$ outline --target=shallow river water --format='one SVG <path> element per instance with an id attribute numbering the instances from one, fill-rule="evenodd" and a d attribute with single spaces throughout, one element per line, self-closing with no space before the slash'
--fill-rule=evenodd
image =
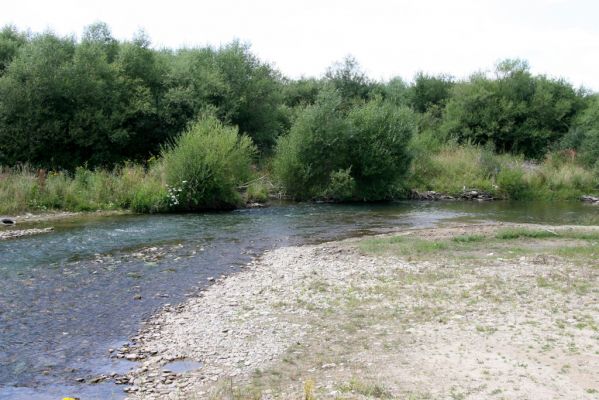
<path id="1" fill-rule="evenodd" d="M 208 285 L 208 278 L 235 272 L 255 255 L 276 247 L 320 242 L 413 227 L 426 227 L 453 220 L 485 220 L 558 224 L 599 225 L 599 207 L 576 203 L 545 203 L 400 202 L 380 205 L 319 205 L 311 204 L 277 205 L 267 208 L 222 213 L 96 217 L 81 217 L 35 224 L 36 227 L 53 226 L 53 233 L 0 242 L 0 399 L 54 399 L 70 396 L 85 399 L 123 399 L 122 387 L 107 383 L 93 385 L 77 383 L 77 379 L 127 370 L 134 365 L 125 361 L 114 361 L 109 358 L 108 348 L 121 347 L 137 330 L 141 322 L 166 303 L 177 304 Z"/>

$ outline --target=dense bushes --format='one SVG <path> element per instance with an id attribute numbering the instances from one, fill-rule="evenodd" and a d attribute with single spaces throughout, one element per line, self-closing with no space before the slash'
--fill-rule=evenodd
<path id="1" fill-rule="evenodd" d="M 200 120 L 163 150 L 163 159 L 153 160 L 147 168 L 137 165 L 129 165 L 109 171 L 100 169 L 94 171 L 79 167 L 72 173 L 28 169 L 6 170 L 0 172 L 0 213 L 16 213 L 28 210 L 43 211 L 57 209 L 75 211 L 86 211 L 124 209 L 145 213 L 173 211 L 190 211 L 204 209 L 229 209 L 239 205 L 242 199 L 237 186 L 247 181 L 250 175 L 250 164 L 256 149 L 248 136 L 238 136 L 236 128 L 223 126 L 215 117 L 206 117 Z M 252 196 L 259 196 L 258 187 L 254 187 Z"/>
<path id="2" fill-rule="evenodd" d="M 276 174 L 289 194 L 298 199 L 315 198 L 323 198 L 335 200 L 377 200 L 390 199 L 395 194 L 401 179 L 407 173 L 410 158 L 407 149 L 407 144 L 415 129 L 413 113 L 409 109 L 396 107 L 379 99 L 356 105 L 346 112 L 342 98 L 336 90 L 329 89 L 322 92 L 314 105 L 309 106 L 298 116 L 288 135 L 279 140 L 274 165 Z"/>
<path id="3" fill-rule="evenodd" d="M 472 76 L 469 81 L 456 84 L 445 109 L 441 130 L 447 137 L 456 138 L 464 143 L 468 141 L 478 144 L 493 143 L 500 152 L 509 152 L 537 158 L 541 158 L 549 148 L 566 134 L 573 119 L 584 106 L 583 98 L 569 84 L 561 80 L 551 80 L 542 76 L 532 76 L 525 62 L 508 60 L 498 65 L 496 79 L 490 79 L 480 74 Z"/>
<path id="4" fill-rule="evenodd" d="M 236 187 L 249 179 L 251 161 L 256 149 L 248 136 L 239 136 L 236 128 L 223 126 L 215 117 L 209 116 L 201 119 L 176 139 L 174 143 L 165 147 L 163 154 L 164 169 L 169 192 L 169 204 L 172 209 L 188 211 L 192 210 L 233 208 L 241 203 L 241 197 Z"/>
<path id="5" fill-rule="evenodd" d="M 245 200 L 265 200 L 276 184 L 294 198 L 342 201 L 394 199 L 410 188 L 425 188 L 455 193 L 465 186 L 492 191 L 501 197 L 520 198 L 549 197 L 570 198 L 585 190 L 596 192 L 599 166 L 599 99 L 582 89 L 576 90 L 564 80 L 532 75 L 525 61 L 508 60 L 498 63 L 494 77 L 480 72 L 463 81 L 444 75 L 417 74 L 411 82 L 396 77 L 386 82 L 371 80 L 351 56 L 334 65 L 320 78 L 288 79 L 251 53 L 249 46 L 236 42 L 217 48 L 153 49 L 143 31 L 129 41 L 117 41 L 104 23 L 89 26 L 79 40 L 50 33 L 30 34 L 8 27 L 0 31 L 0 164 L 14 171 L 3 176 L 0 187 L 9 209 L 44 208 L 90 209 L 103 208 L 130 208 L 144 212 L 232 207 L 240 202 L 239 184 L 248 179 L 250 160 L 256 144 L 259 165 L 273 164 L 273 183 L 266 177 L 243 185 Z M 40 188 L 34 175 L 20 168 L 24 165 L 55 171 Z M 134 193 L 119 187 L 134 170 L 138 180 Z M 15 189 L 21 205 L 8 198 L 9 187 Z M 165 157 L 146 169 L 147 161 L 161 154 Z"/>
<path id="6" fill-rule="evenodd" d="M 568 134 L 562 140 L 558 147 L 571 157 L 577 157 L 585 166 L 596 169 L 599 173 L 599 97 L 596 96 L 589 100 L 589 104 L 587 108 L 578 115 Z"/>
<path id="7" fill-rule="evenodd" d="M 26 164 L 44 168 L 73 170 L 80 165 L 111 167 L 126 160 L 141 161 L 159 153 L 161 146 L 176 136 L 209 107 L 221 120 L 238 126 L 242 132 L 252 137 L 262 150 L 269 150 L 288 123 L 283 103 L 282 77 L 267 64 L 259 61 L 246 46 L 236 42 L 218 49 L 209 48 L 158 51 L 150 48 L 150 40 L 141 32 L 132 41 L 120 42 L 114 39 L 106 25 L 99 23 L 88 27 L 79 42 L 72 37 L 59 37 L 51 33 L 24 35 L 12 28 L 6 28 L 0 32 L 0 165 Z"/>
<path id="8" fill-rule="evenodd" d="M 521 200 L 559 200 L 576 199 L 586 193 L 596 193 L 599 188 L 599 176 L 569 160 L 564 159 L 558 154 L 551 153 L 541 162 L 526 161 L 523 157 L 505 154 L 501 155 L 496 154 L 488 147 L 464 144 L 446 143 L 439 150 L 428 154 L 420 150 L 411 167 L 409 187 L 419 190 L 432 190 L 458 196 L 466 189 L 474 188 L 489 192 L 498 198 Z M 413 140 L 412 147 L 422 146 L 423 141 Z"/>
<path id="9" fill-rule="evenodd" d="M 126 166 L 112 171 L 101 170 L 93 171 L 80 168 L 74 173 L 37 171 L 26 168 L 15 170 L 4 170 L 0 172 L 0 213 L 17 213 L 25 211 L 43 211 L 54 210 L 85 211 L 127 209 L 137 212 L 161 212 L 167 210 L 167 195 L 160 168 L 156 167 L 146 171 L 142 166 Z"/>
<path id="10" fill-rule="evenodd" d="M 348 152 L 352 175 L 356 181 L 356 188 L 355 197 L 362 200 L 377 200 L 390 199 L 397 195 L 402 188 L 403 180 L 408 172 L 411 159 L 408 149 L 408 142 L 416 130 L 415 116 L 411 110 L 405 107 L 396 107 L 379 99 L 375 99 L 361 106 L 356 107 L 349 112 L 348 119 L 352 131 L 349 140 Z"/>

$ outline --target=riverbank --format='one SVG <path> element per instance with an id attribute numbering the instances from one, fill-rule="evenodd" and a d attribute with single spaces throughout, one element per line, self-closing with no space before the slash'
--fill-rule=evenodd
<path id="1" fill-rule="evenodd" d="M 52 232 L 54 228 L 50 226 L 40 227 L 29 227 L 41 224 L 47 224 L 56 221 L 63 221 L 80 217 L 89 218 L 90 216 L 97 217 L 103 217 L 129 214 L 129 212 L 124 210 L 117 210 L 113 211 L 79 212 L 71 212 L 61 211 L 41 213 L 35 214 L 31 213 L 27 213 L 20 215 L 2 217 L 15 222 L 13 224 L 7 225 L 0 225 L 0 240 L 16 239 L 22 237 L 43 234 Z"/>
<path id="2" fill-rule="evenodd" d="M 216 399 L 277 398 L 485 398 L 494 397 L 595 399 L 599 390 L 599 311 L 597 307 L 598 280 L 599 228 L 501 224 L 485 224 L 405 231 L 401 233 L 311 246 L 281 248 L 261 256 L 239 273 L 218 281 L 200 296 L 176 307 L 168 306 L 144 326 L 132 347 L 119 350 L 124 358 L 142 360 L 139 368 L 126 377 L 132 384 L 126 388 L 132 398 Z M 165 366 L 174 359 L 201 362 L 203 367 L 179 374 Z"/>

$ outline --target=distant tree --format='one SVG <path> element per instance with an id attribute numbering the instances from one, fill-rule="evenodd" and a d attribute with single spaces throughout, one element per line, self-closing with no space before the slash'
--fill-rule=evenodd
<path id="1" fill-rule="evenodd" d="M 284 81 L 284 86 L 283 91 L 284 95 L 283 99 L 285 105 L 289 107 L 296 107 L 314 104 L 318 96 L 324 85 L 323 81 L 315 78 L 301 78 L 296 80 L 286 79 Z"/>
<path id="2" fill-rule="evenodd" d="M 411 138 L 416 132 L 416 119 L 414 113 L 407 107 L 398 107 L 390 102 L 384 101 L 379 97 L 351 110 L 348 116 L 348 120 L 352 127 L 352 134 L 349 140 L 349 158 L 351 162 L 351 174 L 356 183 L 355 198 L 362 200 L 388 200 L 393 198 L 401 187 L 403 179 L 408 172 L 411 160 L 408 144 Z"/>
<path id="3" fill-rule="evenodd" d="M 82 45 L 91 45 L 100 47 L 106 55 L 106 62 L 112 63 L 118 54 L 119 48 L 119 43 L 112 35 L 111 31 L 107 24 L 102 22 L 98 22 L 85 27 L 82 39 Z"/>
<path id="4" fill-rule="evenodd" d="M 583 98 L 571 85 L 562 80 L 555 80 L 540 76 L 533 76 L 528 69 L 527 63 L 519 60 L 507 60 L 498 64 L 496 71 L 496 79 L 490 79 L 481 74 L 474 75 L 467 81 L 455 85 L 445 110 L 441 130 L 450 137 L 479 144 L 494 143 L 498 151 L 505 152 L 521 153 L 529 157 L 540 157 L 568 131 L 573 118 L 584 105 Z"/>
<path id="5" fill-rule="evenodd" d="M 21 47 L 26 44 L 29 38 L 27 34 L 20 32 L 13 26 L 5 26 L 0 32 L 0 77 L 2 76 Z"/>
<path id="6" fill-rule="evenodd" d="M 289 134 L 279 139 L 274 163 L 276 175 L 288 193 L 298 199 L 325 198 L 336 200 L 383 200 L 392 198 L 400 180 L 408 169 L 410 159 L 407 144 L 415 129 L 413 112 L 406 108 L 400 108 L 379 98 L 366 103 L 357 104 L 347 111 L 338 91 L 329 86 L 319 93 L 316 103 L 304 108 L 292 126 Z"/>
<path id="7" fill-rule="evenodd" d="M 347 56 L 343 61 L 333 64 L 327 71 L 325 75 L 325 81 L 329 82 L 338 92 L 342 100 L 342 106 L 347 109 L 357 102 L 369 99 L 372 87 L 372 83 L 367 77 L 364 71 L 362 71 L 359 64 L 355 58 L 351 56 Z"/>
<path id="8" fill-rule="evenodd" d="M 275 143 L 277 138 L 282 131 L 284 116 L 280 108 L 283 102 L 282 85 L 282 76 L 269 65 L 261 62 L 250 52 L 249 47 L 238 42 L 234 42 L 216 51 L 215 58 L 217 67 L 227 87 L 221 104 L 218 105 L 225 119 L 238 126 L 241 132 L 249 135 L 260 150 L 269 150 Z"/>
<path id="9" fill-rule="evenodd" d="M 578 159 L 584 164 L 589 167 L 594 167 L 597 172 L 599 172 L 599 96 L 595 95 L 589 98 L 587 107 L 577 115 L 568 133 L 562 140 L 560 144 L 561 149 L 568 150 L 576 150 Z"/>
<path id="10" fill-rule="evenodd" d="M 27 45 L 23 45 L 12 61 L 7 71 L 0 79 L 0 139 L 1 163 L 5 165 L 28 162 L 51 166 L 60 165 L 77 157 L 72 151 L 73 145 L 70 134 L 70 122 L 73 112 L 72 98 L 69 94 L 72 83 L 69 75 L 72 69 L 72 60 L 75 53 L 75 43 L 73 38 L 59 38 L 52 34 L 35 35 Z"/>
<path id="11" fill-rule="evenodd" d="M 410 86 L 403 79 L 399 77 L 395 77 L 385 84 L 382 89 L 381 94 L 384 99 L 398 106 L 402 106 L 411 105 L 410 92 Z"/>
<path id="12" fill-rule="evenodd" d="M 409 96 L 411 105 L 415 111 L 422 113 L 426 112 L 432 107 L 443 107 L 450 96 L 451 90 L 454 84 L 453 80 L 450 76 L 444 75 L 433 76 L 419 72 L 414 79 L 414 83 L 410 90 Z"/>

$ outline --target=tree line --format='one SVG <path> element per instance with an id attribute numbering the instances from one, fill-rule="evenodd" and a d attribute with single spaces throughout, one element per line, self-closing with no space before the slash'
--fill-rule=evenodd
<path id="1" fill-rule="evenodd" d="M 224 46 L 155 50 L 146 34 L 141 31 L 130 40 L 118 41 L 104 22 L 88 25 L 80 39 L 70 36 L 62 37 L 50 32 L 34 34 L 8 26 L 0 30 L 0 166 L 28 165 L 37 168 L 72 171 L 79 166 L 110 168 L 130 161 L 145 163 L 149 158 L 163 154 L 198 121 L 212 118 L 250 138 L 256 148 L 252 157 L 274 158 L 273 167 L 286 189 L 296 197 L 324 196 L 336 199 L 382 199 L 392 197 L 399 177 L 406 174 L 413 152 L 409 146 L 416 136 L 439 142 L 454 142 L 490 146 L 498 153 L 518 154 L 531 159 L 542 159 L 548 152 L 566 149 L 576 153 L 584 165 L 599 168 L 599 100 L 596 94 L 562 80 L 532 73 L 524 60 L 501 60 L 492 73 L 476 73 L 462 80 L 446 75 L 417 74 L 410 82 L 398 77 L 387 81 L 370 80 L 351 56 L 329 68 L 322 77 L 290 79 L 252 54 L 249 46 L 237 41 Z"/>

